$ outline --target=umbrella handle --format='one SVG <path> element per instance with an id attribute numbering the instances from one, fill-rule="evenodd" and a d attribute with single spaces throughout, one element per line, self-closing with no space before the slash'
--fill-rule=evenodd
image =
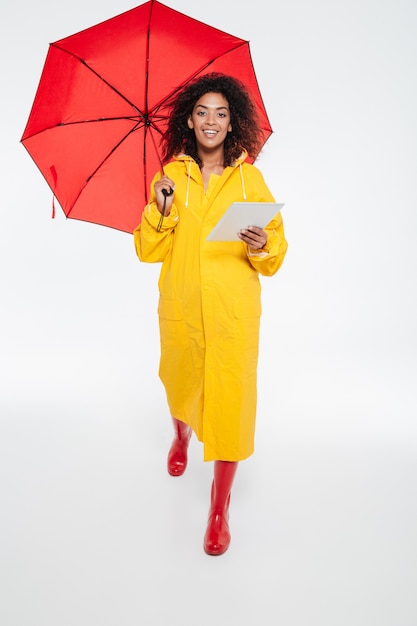
<path id="1" fill-rule="evenodd" d="M 166 198 L 174 193 L 174 191 L 170 186 L 169 190 L 163 189 L 162 188 L 162 192 L 164 196 L 164 202 L 163 207 L 157 228 L 157 232 L 160 232 L 162 225 L 165 213 L 166 205 Z"/>

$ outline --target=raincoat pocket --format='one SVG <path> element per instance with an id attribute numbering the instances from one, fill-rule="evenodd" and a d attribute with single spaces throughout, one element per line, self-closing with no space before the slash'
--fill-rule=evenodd
<path id="1" fill-rule="evenodd" d="M 234 315 L 236 319 L 242 319 L 259 318 L 262 312 L 261 307 L 261 303 L 259 297 L 243 297 L 241 298 L 235 298 L 233 305 Z"/>
<path id="2" fill-rule="evenodd" d="M 183 311 L 182 302 L 179 300 L 171 300 L 160 298 L 158 306 L 158 314 L 160 318 L 168 320 L 178 321 L 183 319 Z"/>
<path id="3" fill-rule="evenodd" d="M 178 300 L 166 299 L 162 297 L 159 299 L 158 309 L 161 345 L 164 353 L 168 350 L 177 349 L 187 347 L 189 342 L 184 318 L 182 301 Z"/>

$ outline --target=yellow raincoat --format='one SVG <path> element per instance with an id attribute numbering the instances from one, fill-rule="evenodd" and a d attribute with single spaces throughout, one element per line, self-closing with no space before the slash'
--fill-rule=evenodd
<path id="1" fill-rule="evenodd" d="M 256 413 L 258 345 L 261 309 L 259 273 L 269 277 L 278 271 L 286 253 L 287 245 L 280 213 L 267 227 L 268 240 L 264 250 L 252 251 L 242 242 L 208 242 L 205 238 L 233 201 L 274 201 L 259 170 L 245 161 L 245 152 L 234 166 L 226 167 L 221 176 L 212 175 L 206 192 L 199 167 L 190 157 L 182 155 L 165 166 L 165 172 L 175 183 L 174 201 L 169 216 L 165 217 L 161 231 L 157 232 L 160 214 L 156 206 L 153 184 L 162 174 L 157 174 L 151 186 L 152 195 L 134 235 L 137 256 L 144 262 L 162 262 L 159 284 L 160 299 L 158 308 L 160 329 L 161 353 L 159 374 L 166 391 L 168 404 L 172 416 L 190 425 L 204 447 L 204 460 L 240 461 L 253 454 Z"/>

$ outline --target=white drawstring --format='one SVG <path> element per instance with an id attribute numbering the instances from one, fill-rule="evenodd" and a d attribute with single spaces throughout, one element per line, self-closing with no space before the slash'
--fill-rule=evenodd
<path id="1" fill-rule="evenodd" d="M 190 184 L 191 168 L 192 162 L 190 159 L 188 162 L 188 175 L 186 191 L 185 204 L 185 208 L 188 208 L 189 190 Z"/>
<path id="2" fill-rule="evenodd" d="M 239 164 L 239 165 L 241 180 L 242 186 L 242 188 L 243 198 L 245 202 L 247 198 L 245 188 L 243 173 L 242 167 L 242 163 Z"/>

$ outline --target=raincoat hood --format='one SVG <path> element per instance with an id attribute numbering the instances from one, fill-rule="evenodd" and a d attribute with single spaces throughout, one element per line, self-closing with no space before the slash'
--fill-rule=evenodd
<path id="1" fill-rule="evenodd" d="M 174 155 L 173 160 L 178 162 L 182 162 L 186 165 L 187 171 L 187 182 L 185 202 L 185 207 L 188 207 L 190 182 L 192 175 L 193 170 L 197 169 L 200 174 L 200 169 L 194 158 L 186 154 Z M 239 167 L 240 171 L 241 180 L 242 186 L 242 194 L 243 200 L 247 200 L 245 187 L 243 174 L 242 165 L 245 161 L 248 155 L 247 151 L 243 150 L 240 156 L 231 166 L 233 168 Z"/>

